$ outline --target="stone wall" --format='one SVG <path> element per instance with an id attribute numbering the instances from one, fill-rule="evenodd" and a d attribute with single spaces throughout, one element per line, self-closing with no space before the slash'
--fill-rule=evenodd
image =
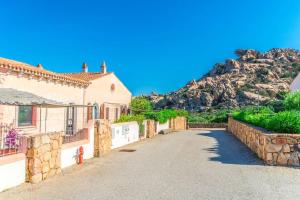
<path id="1" fill-rule="evenodd" d="M 300 135 L 296 134 L 282 134 L 270 133 L 263 129 L 229 118 L 228 125 L 228 131 L 235 135 L 238 139 L 248 146 L 252 151 L 256 153 L 258 157 L 265 161 L 265 163 L 270 165 L 293 166 L 300 166 L 299 162 L 300 156 Z"/>
<path id="2" fill-rule="evenodd" d="M 156 133 L 155 128 L 155 121 L 153 120 L 146 120 L 146 125 L 145 129 L 146 127 L 146 132 L 147 138 L 151 138 L 155 136 Z"/>
<path id="3" fill-rule="evenodd" d="M 60 159 L 61 154 L 62 138 L 62 133 L 50 133 L 52 134 L 34 135 L 29 137 L 27 142 L 26 165 L 26 182 L 37 183 L 55 175 L 61 173 L 61 157 Z"/>
<path id="4" fill-rule="evenodd" d="M 188 126 L 188 128 L 227 128 L 227 123 L 195 123 L 197 124 L 193 123 L 189 123 Z"/>
<path id="5" fill-rule="evenodd" d="M 111 151 L 112 142 L 111 133 L 111 129 L 110 124 L 108 120 L 100 119 L 102 120 L 97 120 L 95 124 L 95 128 L 94 135 L 95 133 L 94 142 L 94 155 L 95 157 L 99 157 L 108 153 Z"/>
<path id="6" fill-rule="evenodd" d="M 184 117 L 178 117 L 170 119 L 170 129 L 175 130 L 173 131 L 186 130 L 187 128 L 187 119 Z"/>

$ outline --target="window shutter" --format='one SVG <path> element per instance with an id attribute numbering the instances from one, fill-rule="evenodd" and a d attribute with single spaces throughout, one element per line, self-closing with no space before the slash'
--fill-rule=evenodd
<path id="1" fill-rule="evenodd" d="M 104 119 L 104 115 L 105 117 L 104 113 L 105 107 L 103 103 L 100 107 L 100 119 Z"/>
<path id="2" fill-rule="evenodd" d="M 35 126 L 37 125 L 37 106 L 32 106 L 32 125 Z"/>
<path id="3" fill-rule="evenodd" d="M 92 115 L 93 107 L 88 107 L 87 112 L 87 118 L 88 122 L 90 120 L 92 120 Z"/>
<path id="4" fill-rule="evenodd" d="M 109 111 L 109 107 L 106 107 L 106 119 L 109 120 L 109 115 L 110 115 Z"/>

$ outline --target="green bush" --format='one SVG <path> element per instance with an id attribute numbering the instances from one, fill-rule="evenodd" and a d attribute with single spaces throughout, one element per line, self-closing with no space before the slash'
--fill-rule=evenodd
<path id="1" fill-rule="evenodd" d="M 120 118 L 114 123 L 118 123 L 127 122 L 136 121 L 140 124 L 142 124 L 145 119 L 144 115 L 121 115 Z"/>
<path id="2" fill-rule="evenodd" d="M 280 112 L 275 115 L 274 115 L 268 119 L 264 119 L 266 120 L 266 124 L 265 127 L 266 129 L 281 133 L 300 133 L 300 113 L 297 111 L 282 111 L 284 112 Z"/>
<path id="3" fill-rule="evenodd" d="M 287 94 L 284 100 L 284 103 L 285 109 L 290 110 L 300 110 L 300 92 L 294 92 Z"/>
<path id="4" fill-rule="evenodd" d="M 300 115 L 299 111 L 284 111 L 276 113 L 271 109 L 268 107 L 259 107 L 261 108 L 253 107 L 246 107 L 236 111 L 232 114 L 233 118 L 250 124 L 264 128 L 271 131 L 282 133 L 300 133 Z"/>
<path id="5" fill-rule="evenodd" d="M 152 103 L 147 99 L 144 97 L 137 97 L 133 99 L 130 104 L 130 108 L 132 112 L 132 114 L 136 115 L 145 113 L 146 112 L 152 111 L 153 109 Z"/>
<path id="6" fill-rule="evenodd" d="M 186 117 L 188 116 L 188 112 L 184 110 L 177 110 L 169 109 L 165 109 L 157 112 L 151 111 L 153 112 L 148 112 L 144 113 L 145 118 L 147 119 L 151 119 L 159 122 L 160 123 L 166 123 L 169 119 L 178 117 L 178 116 L 182 117 Z"/>
<path id="7" fill-rule="evenodd" d="M 178 117 L 188 117 L 189 114 L 188 111 L 184 110 L 175 110 Z"/>

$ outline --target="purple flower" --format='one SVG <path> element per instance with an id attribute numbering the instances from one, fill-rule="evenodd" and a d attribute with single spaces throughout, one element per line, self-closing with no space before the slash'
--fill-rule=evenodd
<path id="1" fill-rule="evenodd" d="M 9 130 L 9 131 L 5 138 L 5 146 L 7 146 L 9 148 L 16 148 L 18 147 L 17 140 L 18 136 L 18 132 L 14 129 L 13 129 Z"/>

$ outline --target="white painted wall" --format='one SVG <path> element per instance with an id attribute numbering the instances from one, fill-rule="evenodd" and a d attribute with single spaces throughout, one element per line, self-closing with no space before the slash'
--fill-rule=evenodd
<path id="1" fill-rule="evenodd" d="M 84 153 L 83 157 L 84 159 L 88 159 L 93 158 L 94 154 L 94 130 L 93 126 L 89 128 L 89 139 L 71 143 L 67 144 L 63 144 L 61 154 L 61 167 L 62 169 L 73 165 L 77 163 L 78 152 L 81 145 L 84 149 Z"/>
<path id="2" fill-rule="evenodd" d="M 139 140 L 139 126 L 137 122 L 128 122 L 126 123 L 119 123 L 113 124 L 111 125 L 112 133 L 112 149 L 120 147 L 137 141 Z"/>
<path id="3" fill-rule="evenodd" d="M 25 156 L 24 154 L 20 155 L 18 154 L 16 155 L 9 156 L 1 158 L 0 159 L 0 192 L 9 188 L 17 186 L 25 182 L 26 169 L 25 166 Z M 17 157 L 15 156 L 20 157 L 21 155 L 21 158 L 17 158 L 14 162 L 12 158 L 12 162 L 7 162 L 1 165 L 2 159 L 10 159 L 7 157 Z"/>
<path id="4" fill-rule="evenodd" d="M 161 124 L 158 122 L 156 122 L 156 131 L 157 135 L 160 131 L 167 129 L 169 129 L 169 119 L 166 123 L 162 124 Z"/>

